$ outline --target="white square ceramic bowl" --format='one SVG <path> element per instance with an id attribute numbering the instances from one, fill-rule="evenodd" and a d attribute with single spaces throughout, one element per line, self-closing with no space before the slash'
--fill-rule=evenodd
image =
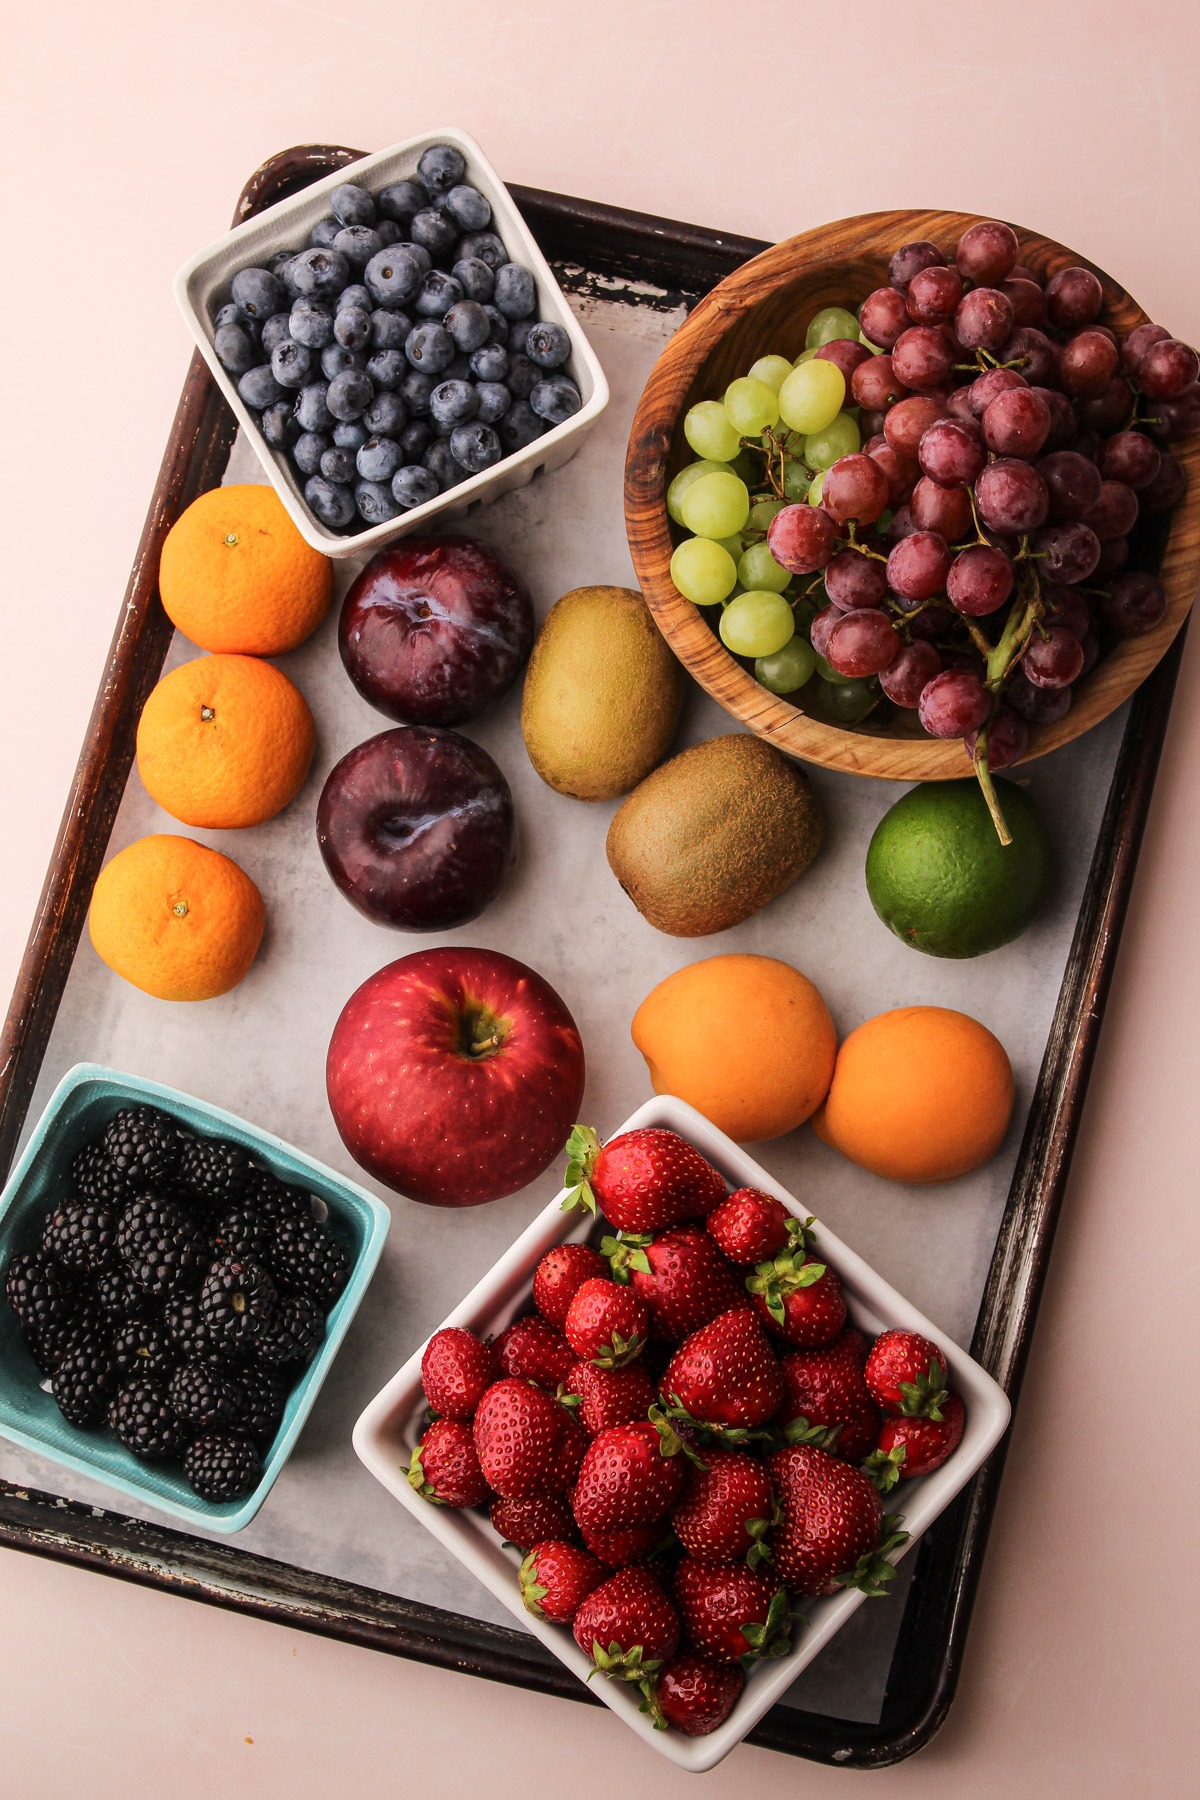
<path id="1" fill-rule="evenodd" d="M 996 1381 L 834 1235 L 817 1224 L 810 1233 L 815 1250 L 839 1271 L 852 1322 L 870 1336 L 894 1326 L 921 1332 L 944 1350 L 953 1385 L 965 1402 L 967 1421 L 961 1445 L 939 1470 L 902 1484 L 887 1497 L 887 1509 L 902 1513 L 909 1540 L 890 1560 L 898 1561 L 978 1470 L 1007 1428 L 1011 1405 Z M 401 1472 L 421 1431 L 425 1408 L 420 1371 L 424 1343 L 361 1414 L 353 1432 L 356 1453 L 376 1478 L 479 1578 L 516 1618 L 585 1682 L 592 1666 L 567 1629 L 534 1619 L 522 1606 L 516 1577 L 520 1555 L 503 1547 L 483 1512 L 447 1510 L 421 1500 Z M 802 1603 L 810 1625 L 800 1628 L 791 1654 L 757 1664 L 729 1718 L 714 1732 L 699 1739 L 653 1728 L 630 1686 L 597 1678 L 590 1687 L 648 1743 L 682 1769 L 699 1772 L 713 1767 L 742 1739 L 865 1599 L 857 1590 Z M 594 1222 L 585 1214 L 560 1210 L 564 1191 L 547 1206 L 443 1324 L 466 1327 L 483 1336 L 496 1333 L 529 1304 L 533 1272 L 539 1259 L 553 1244 L 585 1238 Z M 733 1186 L 753 1186 L 776 1195 L 792 1213 L 805 1218 L 809 1212 L 745 1152 L 686 1103 L 667 1095 L 648 1100 L 619 1130 L 665 1125 L 695 1144 Z"/>
<path id="2" fill-rule="evenodd" d="M 599 362 L 523 218 L 491 164 L 471 137 L 454 127 L 413 138 L 350 164 L 269 208 L 200 251 L 181 268 L 173 281 L 176 300 L 215 380 L 297 528 L 310 545 L 332 558 L 354 557 L 442 519 L 460 516 L 476 501 L 488 501 L 569 460 L 608 403 L 609 387 Z M 329 193 L 348 180 L 373 192 L 414 174 L 423 150 L 438 143 L 454 144 L 465 157 L 467 179 L 485 195 L 493 210 L 493 226 L 512 258 L 532 271 L 538 290 L 538 318 L 559 323 L 571 337 L 571 355 L 566 367 L 579 386 L 584 404 L 573 417 L 499 463 L 396 519 L 346 535 L 330 532 L 311 515 L 289 461 L 266 443 L 254 416 L 239 397 L 235 382 L 217 359 L 213 345 L 213 314 L 228 297 L 230 280 L 239 269 L 264 263 L 275 251 L 305 247 L 311 227 L 328 212 Z"/>

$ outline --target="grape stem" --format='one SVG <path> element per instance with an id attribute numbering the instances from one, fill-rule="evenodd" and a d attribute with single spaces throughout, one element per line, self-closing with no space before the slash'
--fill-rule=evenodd
<path id="1" fill-rule="evenodd" d="M 1008 847 L 1013 841 L 1001 808 L 988 763 L 988 743 L 991 718 L 978 731 L 972 759 L 976 776 L 993 821 L 1001 846 Z"/>
<path id="2" fill-rule="evenodd" d="M 859 543 L 856 536 L 856 521 L 851 519 L 848 523 L 848 547 L 856 551 L 865 557 L 887 563 L 888 557 L 877 551 L 873 550 L 866 545 Z"/>

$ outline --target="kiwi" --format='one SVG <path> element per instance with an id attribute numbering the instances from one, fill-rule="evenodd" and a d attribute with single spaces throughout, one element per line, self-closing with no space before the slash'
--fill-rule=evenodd
<path id="1" fill-rule="evenodd" d="M 678 937 L 699 937 L 725 930 L 747 919 L 790 886 L 811 865 L 824 835 L 824 814 L 801 767 L 769 744 L 747 733 L 717 737 L 678 754 L 647 777 L 616 811 L 607 836 L 607 856 L 613 872 L 640 912 L 659 930 Z"/>
<path id="2" fill-rule="evenodd" d="M 640 592 L 619 586 L 588 586 L 569 591 L 551 608 L 536 639 L 524 683 L 521 722 L 527 752 L 538 775 L 555 791 L 584 800 L 607 800 L 629 793 L 667 754 L 678 726 L 685 684 L 683 670 L 657 629 Z"/>

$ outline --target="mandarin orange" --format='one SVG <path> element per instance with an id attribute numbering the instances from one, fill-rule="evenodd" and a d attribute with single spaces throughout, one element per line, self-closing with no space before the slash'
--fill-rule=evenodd
<path id="1" fill-rule="evenodd" d="M 230 858 L 184 837 L 162 834 L 142 838 L 118 853 L 102 870 L 94 888 L 88 919 L 90 937 L 97 954 L 116 973 L 143 991 L 162 999 L 194 1001 L 217 997 L 233 987 L 247 974 L 259 946 L 264 926 L 264 906 L 257 886 Z"/>
<path id="2" fill-rule="evenodd" d="M 199 647 L 214 652 L 268 656 L 291 650 L 308 638 L 329 612 L 333 583 L 332 562 L 305 542 L 270 485 L 236 484 L 205 491 L 187 508 L 168 533 L 160 558 L 159 591 L 165 611 L 179 630 Z"/>

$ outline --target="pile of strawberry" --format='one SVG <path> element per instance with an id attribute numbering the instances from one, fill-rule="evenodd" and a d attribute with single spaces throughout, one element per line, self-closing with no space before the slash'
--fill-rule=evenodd
<path id="1" fill-rule="evenodd" d="M 488 1506 L 493 1528 L 524 1553 L 519 1585 L 531 1614 L 566 1626 L 602 1673 L 635 1684 L 654 1723 L 700 1736 L 727 1717 L 755 1660 L 787 1653 L 798 1600 L 853 1586 L 879 1596 L 894 1573 L 886 1554 L 905 1540 L 897 1517 L 884 1515 L 879 1492 L 938 1467 L 961 1440 L 965 1416 L 936 1346 L 914 1332 L 886 1331 L 872 1345 L 850 1325 L 838 1273 L 810 1252 L 803 1223 L 763 1191 L 734 1190 L 684 1138 L 659 1127 L 625 1133 L 603 1149 L 592 1131 L 577 1127 L 569 1145 L 568 1204 L 599 1209 L 618 1234 L 555 1247 L 540 1260 L 533 1280 L 534 1313 L 514 1321 L 491 1344 L 458 1327 L 435 1332 L 421 1362 L 432 1419 L 413 1455 L 407 1478 L 422 1497 L 452 1507 Z"/>

